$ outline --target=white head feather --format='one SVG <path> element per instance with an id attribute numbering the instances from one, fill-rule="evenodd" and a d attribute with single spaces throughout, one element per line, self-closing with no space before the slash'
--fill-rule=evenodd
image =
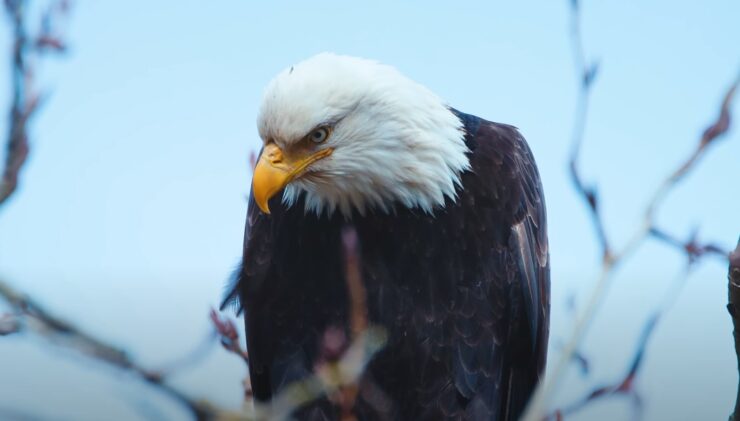
<path id="1" fill-rule="evenodd" d="M 289 68 L 277 75 L 266 88 L 258 119 L 259 133 L 264 142 L 273 141 L 284 150 L 300 140 L 318 126 L 331 125 L 333 129 L 324 146 L 335 149 L 331 155 L 312 164 L 305 173 L 291 182 L 285 189 L 283 201 L 291 206 L 304 194 L 306 212 L 333 213 L 336 209 L 349 218 L 354 208 L 362 214 L 369 209 L 388 211 L 399 205 L 410 208 L 418 208 L 429 213 L 444 204 L 446 196 L 454 200 L 461 173 L 469 167 L 462 123 L 439 97 L 423 86 L 409 79 L 393 68 L 366 59 L 322 53 Z"/>

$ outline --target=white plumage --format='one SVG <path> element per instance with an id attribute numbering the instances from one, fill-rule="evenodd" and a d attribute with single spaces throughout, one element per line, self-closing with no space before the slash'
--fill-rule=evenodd
<path id="1" fill-rule="evenodd" d="M 425 87 L 409 79 L 393 68 L 370 60 L 327 53 L 321 53 L 284 70 L 273 79 L 266 89 L 258 118 L 259 133 L 264 143 L 274 142 L 286 153 L 316 127 L 332 126 L 331 136 L 320 147 L 334 148 L 331 156 L 317 161 L 285 188 L 283 202 L 292 205 L 304 193 L 306 212 L 331 213 L 338 210 L 348 218 L 354 208 L 362 214 L 369 209 L 379 209 L 388 212 L 395 206 L 418 208 L 428 213 L 443 205 L 446 197 L 454 199 L 461 173 L 469 167 L 462 123 L 441 99 Z"/>

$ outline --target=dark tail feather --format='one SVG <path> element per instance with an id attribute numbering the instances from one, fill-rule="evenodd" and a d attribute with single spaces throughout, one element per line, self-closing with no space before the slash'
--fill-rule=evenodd
<path id="1" fill-rule="evenodd" d="M 506 389 L 504 404 L 502 408 L 502 415 L 500 419 L 503 421 L 518 421 L 522 415 L 536 387 L 540 377 L 530 369 L 519 367 L 510 367 L 505 385 Z"/>

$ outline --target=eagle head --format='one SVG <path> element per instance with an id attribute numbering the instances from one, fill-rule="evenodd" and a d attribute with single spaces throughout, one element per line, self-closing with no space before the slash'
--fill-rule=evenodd
<path id="1" fill-rule="evenodd" d="M 279 73 L 266 87 L 257 122 L 263 149 L 254 171 L 252 191 L 255 201 L 263 212 L 269 213 L 268 200 L 283 190 L 282 201 L 291 207 L 304 195 L 305 211 L 318 214 L 340 212 L 347 218 L 355 211 L 363 214 L 371 208 L 387 212 L 398 206 L 417 208 L 429 213 L 436 207 L 443 206 L 446 197 L 455 199 L 461 173 L 469 166 L 462 122 L 442 100 L 428 89 L 404 76 L 392 67 L 360 58 L 323 53 L 312 57 Z"/>

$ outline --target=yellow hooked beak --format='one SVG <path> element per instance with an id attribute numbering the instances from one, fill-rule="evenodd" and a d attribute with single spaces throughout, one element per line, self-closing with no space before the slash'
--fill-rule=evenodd
<path id="1" fill-rule="evenodd" d="M 270 213 L 268 202 L 273 196 L 284 188 L 289 183 L 298 176 L 302 174 L 305 169 L 314 162 L 331 155 L 333 148 L 328 148 L 322 149 L 314 153 L 295 157 L 291 159 L 284 155 L 282 150 L 275 143 L 269 143 L 264 147 L 254 171 L 253 178 L 252 192 L 255 200 L 260 209 L 266 214 Z"/>

